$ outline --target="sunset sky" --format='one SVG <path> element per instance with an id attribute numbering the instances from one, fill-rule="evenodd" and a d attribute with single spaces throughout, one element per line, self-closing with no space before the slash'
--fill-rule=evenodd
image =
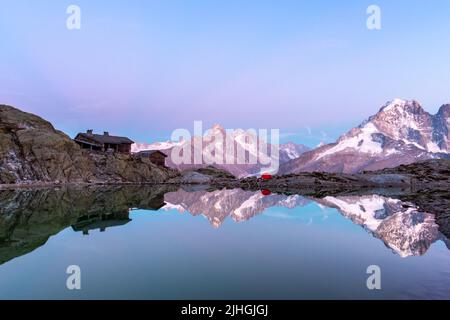
<path id="1" fill-rule="evenodd" d="M 429 112 L 435 113 L 442 104 L 450 102 L 450 0 L 344 1 L 187 0 L 117 1 L 85 0 L 58 1 L 50 0 L 0 0 L 0 103 L 10 104 L 48 119 L 58 128 L 72 135 L 89 128 L 127 136 L 137 141 L 169 140 L 171 131 L 177 128 L 192 129 L 194 120 L 203 120 L 206 127 L 218 123 L 227 128 L 280 128 L 283 141 L 291 140 L 313 146 L 323 140 L 329 142 L 377 111 L 385 102 L 394 98 L 418 99 Z M 374 3 L 381 8 L 382 30 L 368 30 L 366 26 L 366 8 Z M 66 29 L 67 7 L 76 3 L 81 9 L 81 30 Z"/>

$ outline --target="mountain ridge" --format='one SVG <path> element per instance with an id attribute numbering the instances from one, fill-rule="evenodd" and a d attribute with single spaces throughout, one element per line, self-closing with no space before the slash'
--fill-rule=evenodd
<path id="1" fill-rule="evenodd" d="M 167 142 L 156 142 L 149 144 L 136 142 L 132 147 L 132 152 L 136 153 L 145 150 L 159 150 L 166 154 L 168 157 L 166 161 L 167 166 L 174 169 L 178 169 L 182 171 L 207 167 L 210 164 L 175 164 L 170 157 L 173 148 L 183 146 L 184 142 L 165 141 Z M 214 164 L 215 167 L 226 170 L 237 177 L 242 178 L 249 176 L 261 174 L 264 166 L 259 164 L 235 164 Z M 290 142 L 279 145 L 279 155 L 278 159 L 280 163 L 285 163 L 298 157 L 305 152 L 310 150 L 310 148 L 304 145 Z M 226 136 L 226 130 L 220 125 L 216 123 L 203 138 L 207 140 L 216 133 Z M 232 137 L 235 145 L 242 144 L 241 137 L 246 130 L 241 129 L 237 129 L 233 131 Z M 193 145 L 195 139 L 199 139 L 200 137 L 194 136 L 191 140 L 191 145 Z M 272 145 L 268 144 L 268 149 L 269 151 Z M 223 148 L 225 149 L 226 142 L 224 142 Z M 205 150 L 206 145 L 203 145 L 203 150 Z M 253 137 L 253 139 L 257 139 L 257 137 Z M 235 154 L 233 158 L 237 158 Z"/>
<path id="2" fill-rule="evenodd" d="M 434 116 L 423 109 L 418 101 L 395 99 L 386 104 L 375 114 L 369 117 L 358 126 L 341 135 L 335 143 L 324 145 L 303 154 L 298 158 L 281 165 L 280 174 L 317 171 L 343 173 L 356 173 L 363 170 L 377 170 L 429 159 L 439 158 L 441 154 L 448 154 L 450 150 L 450 104 L 444 104 Z"/>

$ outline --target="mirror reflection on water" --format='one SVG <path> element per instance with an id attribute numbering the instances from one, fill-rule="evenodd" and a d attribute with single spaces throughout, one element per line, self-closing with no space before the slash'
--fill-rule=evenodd
<path id="1" fill-rule="evenodd" d="M 0 299 L 7 299 L 228 299 L 363 299 L 450 298 L 450 241 L 441 232 L 432 212 L 422 212 L 414 204 L 392 197 L 375 194 L 359 195 L 322 195 L 318 197 L 276 194 L 257 191 L 232 190 L 186 189 L 170 186 L 143 186 L 109 187 L 102 186 L 52 189 L 0 190 Z M 66 270 L 69 265 L 79 265 L 82 273 L 82 289 L 71 291 L 66 288 Z M 368 290 L 366 269 L 371 265 L 380 266 L 382 274 L 382 290 Z"/>

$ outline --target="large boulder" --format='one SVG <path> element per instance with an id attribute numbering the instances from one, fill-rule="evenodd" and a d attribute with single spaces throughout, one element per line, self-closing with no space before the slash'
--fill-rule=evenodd
<path id="1" fill-rule="evenodd" d="M 6 184 L 36 182 L 79 182 L 88 181 L 92 176 L 89 163 L 83 155 L 79 147 L 65 134 L 56 130 L 50 123 L 35 115 L 23 112 L 10 106 L 0 105 L 0 183 Z"/>

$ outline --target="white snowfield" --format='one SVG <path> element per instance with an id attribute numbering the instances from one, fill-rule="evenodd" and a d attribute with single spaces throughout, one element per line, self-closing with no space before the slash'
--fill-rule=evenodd
<path id="1" fill-rule="evenodd" d="M 316 158 L 317 160 L 324 157 L 328 155 L 334 154 L 348 149 L 358 150 L 360 152 L 373 154 L 382 153 L 384 149 L 381 147 L 381 143 L 372 140 L 372 133 L 379 133 L 379 130 L 375 126 L 375 125 L 369 122 L 365 126 L 361 128 L 359 134 L 354 136 L 346 137 L 339 141 L 338 144 L 325 152 L 321 154 Z"/>

